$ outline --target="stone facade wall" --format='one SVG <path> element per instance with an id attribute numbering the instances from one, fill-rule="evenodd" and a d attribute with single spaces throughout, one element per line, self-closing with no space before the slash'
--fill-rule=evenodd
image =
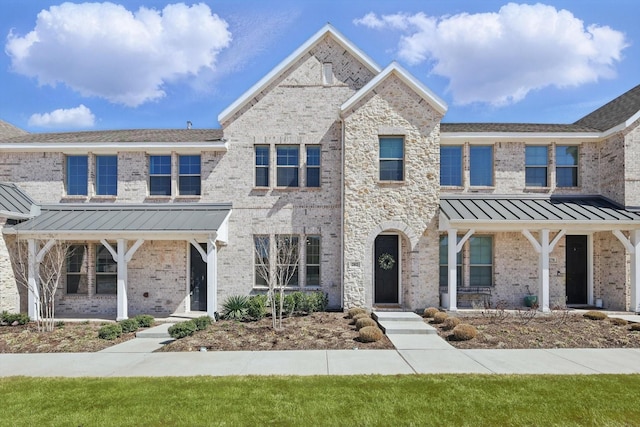
<path id="1" fill-rule="evenodd" d="M 624 205 L 632 207 L 640 207 L 640 120 L 637 120 L 624 134 L 624 145 L 625 161 L 623 164 L 624 169 L 621 168 L 612 173 L 616 172 L 619 177 L 621 170 L 624 170 L 624 187 L 625 191 L 624 196 Z"/>
<path id="2" fill-rule="evenodd" d="M 403 297 L 401 304 L 404 309 L 418 309 L 438 302 L 438 246 L 437 217 L 439 202 L 439 124 L 441 116 L 423 100 L 395 76 L 390 76 L 349 112 L 345 119 L 344 246 L 345 269 L 344 276 L 345 307 L 363 305 L 369 307 L 374 304 L 373 287 L 373 243 L 377 235 L 384 232 L 392 232 L 401 235 L 403 265 L 401 289 Z M 404 136 L 404 182 L 379 182 L 379 136 Z"/>

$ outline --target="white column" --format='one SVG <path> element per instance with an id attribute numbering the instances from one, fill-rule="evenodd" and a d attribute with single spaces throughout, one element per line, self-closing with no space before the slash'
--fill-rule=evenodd
<path id="1" fill-rule="evenodd" d="M 549 230 L 544 228 L 541 232 L 540 253 L 539 266 L 540 270 L 539 271 L 539 308 L 544 312 L 550 312 L 549 303 L 549 254 L 550 250 L 549 237 Z"/>
<path id="2" fill-rule="evenodd" d="M 215 320 L 215 313 L 217 310 L 217 250 L 215 242 L 213 238 L 209 238 L 207 241 L 207 255 L 206 259 L 207 267 L 207 313 L 211 318 Z"/>
<path id="3" fill-rule="evenodd" d="M 128 318 L 128 309 L 127 286 L 127 277 L 128 277 L 126 257 L 127 241 L 123 239 L 117 239 L 117 255 L 116 259 L 117 265 L 117 315 L 116 320 L 120 321 Z"/>
<path id="4" fill-rule="evenodd" d="M 635 250 L 630 254 L 631 258 L 630 299 L 630 305 L 629 310 L 638 313 L 640 312 L 640 230 L 632 230 L 630 233 L 631 243 Z"/>
<path id="5" fill-rule="evenodd" d="M 448 311 L 457 311 L 457 229 L 448 229 L 448 284 L 449 304 Z"/>
<path id="6" fill-rule="evenodd" d="M 37 251 L 35 239 L 28 239 L 28 291 L 28 314 L 31 320 L 39 320 L 40 312 L 39 308 L 40 302 L 39 282 L 37 272 L 39 269 L 39 264 L 37 260 Z"/>

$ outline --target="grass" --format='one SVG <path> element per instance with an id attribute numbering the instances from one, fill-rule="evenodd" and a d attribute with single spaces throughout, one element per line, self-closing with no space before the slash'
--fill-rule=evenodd
<path id="1" fill-rule="evenodd" d="M 215 377 L 108 378 L 104 379 L 68 378 L 60 379 L 12 377 L 0 379 L 0 420 L 9 421 L 12 426 L 52 425 L 78 426 L 125 425 L 145 426 L 252 425 L 395 425 L 458 425 L 462 426 L 503 425 L 583 425 L 612 426 L 640 423 L 640 406 L 636 403 L 640 391 L 640 375 L 546 376 L 416 375 L 412 376 Z"/>

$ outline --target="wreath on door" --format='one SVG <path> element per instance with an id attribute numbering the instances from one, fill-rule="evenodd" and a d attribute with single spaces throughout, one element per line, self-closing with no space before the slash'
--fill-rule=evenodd
<path id="1" fill-rule="evenodd" d="M 379 256 L 378 260 L 378 264 L 381 269 L 386 270 L 391 270 L 394 266 L 396 262 L 392 255 L 388 253 L 384 253 Z"/>

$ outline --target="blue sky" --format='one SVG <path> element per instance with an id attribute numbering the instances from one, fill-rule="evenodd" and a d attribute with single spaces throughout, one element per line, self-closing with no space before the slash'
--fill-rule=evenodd
<path id="1" fill-rule="evenodd" d="M 396 60 L 449 104 L 446 122 L 511 122 L 570 123 L 640 83 L 640 26 L 636 25 L 640 6 L 636 0 L 574 0 L 521 3 L 487 0 L 423 0 L 417 1 L 343 0 L 220 0 L 197 3 L 172 1 L 140 0 L 88 3 L 39 0 L 1 0 L 0 23 L 4 49 L 0 59 L 0 119 L 31 132 L 143 128 L 184 128 L 189 119 L 195 128 L 218 128 L 217 115 L 324 25 L 329 22 L 382 67 Z"/>

